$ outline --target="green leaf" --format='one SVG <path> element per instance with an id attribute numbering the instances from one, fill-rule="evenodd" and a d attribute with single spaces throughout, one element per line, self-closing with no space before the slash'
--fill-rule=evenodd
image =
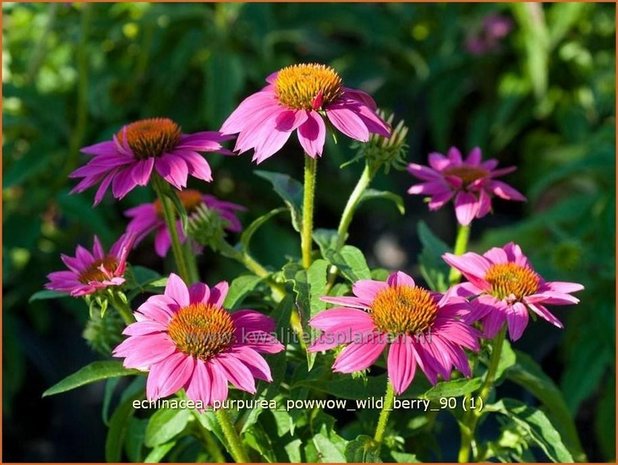
<path id="1" fill-rule="evenodd" d="M 346 458 L 343 451 L 328 438 L 324 434 L 319 433 L 313 436 L 312 441 L 315 447 L 321 463 L 342 463 L 346 461 Z"/>
<path id="2" fill-rule="evenodd" d="M 125 438 L 124 449 L 127 456 L 130 462 L 142 462 L 143 458 L 143 450 L 145 430 L 148 422 L 148 420 L 134 417 L 130 419 L 129 424 Z"/>
<path id="3" fill-rule="evenodd" d="M 285 174 L 281 173 L 257 170 L 254 173 L 258 176 L 269 181 L 272 185 L 276 193 L 282 198 L 289 209 L 291 214 L 292 224 L 296 231 L 300 231 L 302 215 L 302 207 L 303 185 L 298 181 Z"/>
<path id="4" fill-rule="evenodd" d="M 184 430 L 191 416 L 190 410 L 186 409 L 172 409 L 166 408 L 159 410 L 153 414 L 148 423 L 145 434 L 145 444 L 149 447 L 154 447 L 168 442 Z"/>
<path id="5" fill-rule="evenodd" d="M 381 191 L 373 189 L 367 189 L 360 198 L 359 203 L 370 200 L 375 199 L 381 199 L 388 200 L 394 203 L 401 215 L 405 214 L 405 208 L 403 198 L 399 195 L 392 192 L 386 191 Z"/>
<path id="6" fill-rule="evenodd" d="M 362 252 L 357 248 L 349 245 L 344 245 L 339 252 L 332 249 L 327 250 L 325 258 L 333 265 L 337 267 L 343 276 L 351 282 L 355 282 L 361 279 L 371 279 L 371 274 L 364 256 Z"/>
<path id="7" fill-rule="evenodd" d="M 70 375 L 44 392 L 42 397 L 45 397 L 65 392 L 93 382 L 115 377 L 140 374 L 144 373 L 137 370 L 124 368 L 121 361 L 96 361 L 82 368 L 76 372 Z"/>
<path id="8" fill-rule="evenodd" d="M 60 298 L 64 297 L 68 297 L 68 294 L 50 290 L 41 290 L 31 295 L 28 301 L 30 303 L 37 300 L 43 300 Z"/>
<path id="9" fill-rule="evenodd" d="M 522 352 L 515 350 L 516 362 L 505 371 L 506 378 L 520 385 L 526 389 L 542 402 L 547 410 L 547 415 L 558 428 L 566 444 L 574 458 L 578 461 L 588 461 L 583 451 L 573 419 L 560 390 L 531 357 Z"/>
<path id="10" fill-rule="evenodd" d="M 421 463 L 415 454 L 395 451 L 391 451 L 390 453 L 394 460 L 398 463 Z"/>
<path id="11" fill-rule="evenodd" d="M 447 278 L 449 271 L 448 265 L 442 259 L 443 254 L 451 250 L 443 241 L 436 237 L 426 224 L 420 220 L 417 227 L 417 232 L 423 248 L 421 253 L 418 257 L 421 273 L 431 289 L 436 291 L 443 292 L 448 288 L 447 282 Z"/>
<path id="12" fill-rule="evenodd" d="M 495 380 L 500 380 L 505 372 L 516 363 L 516 355 L 509 342 L 505 339 L 502 346 L 499 363 L 496 369 Z"/>
<path id="13" fill-rule="evenodd" d="M 143 389 L 130 396 L 121 403 L 115 411 L 110 420 L 108 432 L 106 437 L 105 452 L 106 462 L 120 462 L 122 457 L 122 448 L 124 443 L 124 439 L 127 433 L 129 423 L 134 414 L 133 401 L 142 398 L 144 394 Z"/>
<path id="14" fill-rule="evenodd" d="M 503 399 L 496 403 L 485 407 L 485 411 L 493 411 L 501 413 L 512 419 L 518 425 L 523 428 L 533 441 L 540 447 L 550 460 L 554 462 L 574 462 L 573 457 L 565 446 L 559 433 L 543 412 L 539 410 L 512 399 Z"/>
<path id="15" fill-rule="evenodd" d="M 272 218 L 282 212 L 286 210 L 285 208 L 276 208 L 254 220 L 247 228 L 245 228 L 240 237 L 241 250 L 245 251 L 247 253 L 249 252 L 249 248 L 250 242 L 252 237 L 259 228 L 266 223 Z"/>
<path id="16" fill-rule="evenodd" d="M 225 308 L 230 309 L 235 309 L 243 300 L 248 294 L 252 292 L 263 279 L 254 275 L 241 275 L 233 280 L 230 285 L 230 287 L 224 303 Z"/>
<path id="17" fill-rule="evenodd" d="M 278 461 L 275 452 L 275 446 L 269 437 L 259 423 L 255 423 L 244 432 L 243 438 L 247 445 L 256 451 L 270 463 Z"/>
<path id="18" fill-rule="evenodd" d="M 382 461 L 380 457 L 380 447 L 382 446 L 369 436 L 365 435 L 360 435 L 356 438 L 348 443 L 345 449 L 345 457 L 347 462 L 356 463 L 381 463 Z"/>
<path id="19" fill-rule="evenodd" d="M 313 240 L 318 244 L 322 257 L 326 258 L 326 252 L 329 250 L 335 250 L 336 248 L 338 235 L 336 230 L 332 229 L 324 229 L 320 228 L 313 231 Z"/>
<path id="20" fill-rule="evenodd" d="M 422 397 L 432 400 L 439 399 L 445 397 L 455 397 L 466 396 L 479 389 L 482 384 L 482 378 L 461 378 L 456 380 L 438 382 L 435 386 L 431 387 Z"/>
<path id="21" fill-rule="evenodd" d="M 114 391 L 120 380 L 119 378 L 111 378 L 106 381 L 102 409 L 102 417 L 103 423 L 107 426 L 109 426 L 109 412 L 110 406 Z"/>
<path id="22" fill-rule="evenodd" d="M 172 441 L 167 443 L 158 445 L 151 450 L 144 460 L 145 463 L 159 463 L 176 444 L 176 441 Z"/>

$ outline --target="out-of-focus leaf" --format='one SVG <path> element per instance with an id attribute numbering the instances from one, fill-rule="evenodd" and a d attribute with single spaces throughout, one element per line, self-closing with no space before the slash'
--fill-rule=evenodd
<path id="1" fill-rule="evenodd" d="M 57 298 L 68 297 L 68 294 L 50 290 L 42 290 L 35 293 L 29 298 L 28 302 L 31 303 L 34 301 L 39 300 L 55 299 Z"/>
<path id="2" fill-rule="evenodd" d="M 133 401 L 141 398 L 145 393 L 141 390 L 122 401 L 116 409 L 110 420 L 105 446 L 105 457 L 107 462 L 120 462 L 122 457 L 122 450 L 129 423 L 134 414 Z"/>
<path id="3" fill-rule="evenodd" d="M 405 208 L 403 200 L 401 196 L 392 192 L 386 191 L 381 191 L 373 189 L 367 189 L 363 194 L 360 199 L 359 203 L 370 200 L 375 199 L 382 199 L 387 200 L 393 202 L 401 214 L 405 214 Z"/>
<path id="4" fill-rule="evenodd" d="M 131 462 L 139 462 L 143 461 L 143 449 L 145 432 L 148 420 L 134 417 L 130 419 L 129 424 L 125 438 L 124 450 L 128 458 Z"/>
<path id="5" fill-rule="evenodd" d="M 430 288 L 443 293 L 447 288 L 447 278 L 449 270 L 448 266 L 442 259 L 443 254 L 450 251 L 450 248 L 441 240 L 435 236 L 429 228 L 423 221 L 419 221 L 417 228 L 419 238 L 423 246 L 422 251 L 418 258 L 422 275 L 427 282 Z"/>
<path id="6" fill-rule="evenodd" d="M 296 180 L 285 174 L 259 170 L 253 172 L 258 176 L 269 181 L 272 185 L 274 190 L 284 201 L 290 210 L 293 227 L 296 231 L 300 231 L 302 215 L 302 207 L 303 185 Z"/>

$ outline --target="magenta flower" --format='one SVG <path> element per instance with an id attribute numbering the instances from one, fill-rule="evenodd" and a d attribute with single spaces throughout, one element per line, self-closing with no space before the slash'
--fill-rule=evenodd
<path id="1" fill-rule="evenodd" d="M 500 41 L 506 37 L 510 33 L 513 28 L 513 23 L 509 18 L 496 13 L 493 13 L 486 16 L 483 20 L 480 30 L 474 32 L 468 35 L 465 43 L 467 51 L 474 55 L 483 55 L 490 52 L 498 50 L 500 45 Z"/>
<path id="2" fill-rule="evenodd" d="M 136 235 L 136 244 L 144 239 L 150 232 L 155 231 L 155 251 L 160 257 L 165 257 L 171 245 L 171 238 L 164 219 L 160 199 L 153 202 L 141 204 L 124 212 L 127 217 L 132 218 L 127 227 L 127 232 Z M 243 228 L 235 212 L 247 210 L 243 206 L 233 203 L 220 200 L 213 196 L 203 194 L 196 190 L 188 189 L 177 193 L 189 216 L 193 213 L 199 205 L 204 205 L 208 208 L 216 211 L 227 223 L 227 229 L 231 232 L 240 232 Z M 182 228 L 180 219 L 177 223 L 177 230 L 181 243 L 186 242 L 186 236 Z"/>
<path id="3" fill-rule="evenodd" d="M 125 125 L 111 140 L 84 147 L 80 151 L 94 157 L 84 166 L 79 168 L 69 175 L 73 178 L 84 178 L 73 188 L 72 193 L 80 192 L 101 183 L 95 195 L 95 205 L 100 202 L 110 185 L 115 198 L 120 199 L 137 186 L 147 186 L 154 169 L 162 178 L 179 190 L 185 188 L 189 174 L 204 181 L 212 181 L 211 169 L 208 163 L 198 152 L 209 152 L 230 153 L 222 148 L 221 142 L 230 139 L 218 132 L 200 132 L 192 134 L 182 134 L 180 126 L 168 118 L 149 118 Z"/>
<path id="4" fill-rule="evenodd" d="M 439 153 L 429 153 L 429 167 L 411 163 L 407 166 L 409 173 L 425 182 L 411 186 L 408 191 L 409 194 L 429 195 L 429 210 L 438 210 L 454 197 L 455 211 L 458 222 L 462 225 L 469 225 L 474 218 L 481 218 L 491 211 L 491 199 L 494 195 L 507 200 L 524 201 L 525 197 L 519 192 L 505 183 L 494 179 L 514 171 L 515 167 L 495 169 L 498 164 L 498 160 L 492 159 L 483 162 L 480 148 L 473 148 L 464 162 L 459 150 L 454 147 L 450 147 L 447 157 Z"/>
<path id="5" fill-rule="evenodd" d="M 389 346 L 387 364 L 389 378 L 397 394 L 404 392 L 414 378 L 417 364 L 434 385 L 439 375 L 449 380 L 453 365 L 467 377 L 471 374 L 464 348 L 478 351 L 478 331 L 458 317 L 467 311 L 468 305 L 465 299 L 455 296 L 446 297 L 416 286 L 414 280 L 402 271 L 390 275 L 387 281 L 359 280 L 353 286 L 354 297 L 323 297 L 322 300 L 339 306 L 322 312 L 311 319 L 309 325 L 324 332 L 310 347 L 310 351 L 322 351 L 334 348 L 342 344 L 347 345 L 337 357 L 333 367 L 334 372 L 348 373 L 363 370 L 371 366 L 384 350 Z"/>
<path id="6" fill-rule="evenodd" d="M 501 248 L 492 248 L 481 256 L 475 253 L 469 252 L 459 256 L 447 253 L 443 257 L 447 263 L 461 272 L 469 282 L 456 285 L 447 292 L 452 295 L 462 296 L 471 299 L 471 312 L 466 317 L 466 321 L 471 322 L 482 320 L 484 327 L 484 338 L 494 338 L 506 320 L 510 337 L 514 341 L 520 338 L 528 323 L 530 311 L 561 329 L 563 324 L 545 307 L 546 304 L 555 305 L 577 304 L 579 300 L 569 294 L 584 289 L 581 284 L 566 282 L 547 282 L 535 272 L 517 244 L 510 243 Z"/>
<path id="7" fill-rule="evenodd" d="M 152 401 L 168 396 L 184 388 L 188 397 L 195 402 L 202 402 L 205 407 L 225 400 L 228 396 L 228 381 L 238 389 L 252 393 L 256 392 L 255 379 L 272 381 L 270 368 L 260 353 L 278 353 L 285 348 L 272 334 L 275 324 L 271 318 L 253 310 L 240 310 L 230 313 L 222 307 L 228 290 L 228 284 L 222 281 L 210 289 L 206 284 L 197 283 L 189 287 L 175 274 L 171 274 L 163 295 L 152 296 L 134 312 L 137 321 L 126 328 L 122 334 L 130 336 L 114 349 L 113 356 L 124 357 L 124 367 L 149 371 L 146 391 L 148 399 Z"/>
<path id="8" fill-rule="evenodd" d="M 66 255 L 61 255 L 62 260 L 69 270 L 65 271 L 52 272 L 47 276 L 50 281 L 44 286 L 50 290 L 66 293 L 74 297 L 78 297 L 91 294 L 109 287 L 122 285 L 125 281 L 124 274 L 126 267 L 126 260 L 134 239 L 131 235 L 125 234 L 119 238 L 106 254 L 97 236 L 95 236 L 92 253 L 78 244 L 75 257 L 70 257 Z"/>
<path id="9" fill-rule="evenodd" d="M 365 142 L 369 140 L 369 134 L 374 133 L 387 137 L 391 134 L 388 125 L 376 114 L 377 108 L 373 99 L 367 94 L 361 91 L 344 87 L 340 76 L 330 67 L 318 64 L 299 64 L 286 67 L 270 75 L 266 80 L 269 84 L 260 91 L 246 98 L 223 124 L 221 130 L 223 134 L 239 134 L 234 151 L 242 153 L 254 148 L 253 161 L 260 163 L 280 150 L 293 132 L 297 131 L 299 141 L 305 152 L 313 158 L 321 156 L 325 142 L 327 121 L 344 134 L 353 139 Z"/>

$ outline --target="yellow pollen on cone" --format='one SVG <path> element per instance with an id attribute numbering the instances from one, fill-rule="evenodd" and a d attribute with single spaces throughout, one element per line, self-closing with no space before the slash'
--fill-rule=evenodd
<path id="1" fill-rule="evenodd" d="M 513 263 L 493 264 L 486 273 L 485 279 L 491 286 L 490 293 L 499 299 L 503 299 L 512 295 L 519 299 L 537 292 L 540 284 L 540 277 L 532 269 Z"/>
<path id="2" fill-rule="evenodd" d="M 235 326 L 229 313 L 225 310 L 212 304 L 196 303 L 180 309 L 171 320 L 168 327 L 168 334 L 179 350 L 184 353 L 206 361 L 230 347 L 233 342 Z"/>
<path id="3" fill-rule="evenodd" d="M 385 288 L 377 294 L 371 307 L 370 314 L 377 328 L 383 332 L 395 335 L 401 334 L 416 335 L 423 333 L 431 328 L 437 315 L 438 307 L 430 292 L 422 288 L 410 286 L 399 286 Z"/>
<path id="4" fill-rule="evenodd" d="M 318 110 L 333 102 L 343 94 L 342 78 L 332 68 L 321 64 L 298 64 L 283 68 L 279 71 L 275 83 L 275 94 L 281 104 L 292 109 Z"/>

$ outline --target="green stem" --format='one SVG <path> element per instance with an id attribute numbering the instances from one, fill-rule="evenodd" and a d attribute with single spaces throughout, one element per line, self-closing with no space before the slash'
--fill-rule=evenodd
<path id="1" fill-rule="evenodd" d="M 372 180 L 376 171 L 371 169 L 368 163 L 367 163 L 360 177 L 345 206 L 337 231 L 337 249 L 340 249 L 345 243 L 350 225 L 354 216 L 356 209 L 361 200 L 362 196 Z"/>
<path id="2" fill-rule="evenodd" d="M 228 444 L 228 449 L 236 463 L 249 463 L 248 455 L 240 438 L 234 427 L 231 419 L 227 411 L 221 408 L 215 411 L 215 414 L 218 420 Z"/>
<path id="3" fill-rule="evenodd" d="M 164 181 L 157 175 L 152 176 L 154 189 L 161 203 L 164 219 L 170 235 L 173 254 L 178 272 L 183 280 L 188 284 L 192 284 L 190 268 L 187 263 L 186 257 L 178 236 L 176 214 L 174 204 L 165 191 L 167 186 L 163 186 Z M 167 188 L 172 192 L 171 189 Z"/>
<path id="4" fill-rule="evenodd" d="M 129 305 L 120 298 L 113 292 L 109 292 L 111 304 L 116 310 L 122 318 L 126 325 L 130 325 L 136 321 L 132 310 Z"/>
<path id="5" fill-rule="evenodd" d="M 192 241 L 188 240 L 183 244 L 183 250 L 185 261 L 187 264 L 191 283 L 195 283 L 199 281 L 199 274 L 197 266 L 197 261 L 193 252 Z"/>
<path id="6" fill-rule="evenodd" d="M 394 402 L 395 395 L 394 390 L 392 383 L 389 380 L 387 383 L 387 389 L 384 398 L 384 403 L 378 421 L 376 429 L 374 436 L 374 440 L 378 443 L 382 443 L 387 424 Z"/>
<path id="7" fill-rule="evenodd" d="M 481 400 L 484 405 L 492 390 L 501 356 L 503 344 L 505 339 L 506 331 L 506 326 L 503 327 L 495 338 L 492 343 L 492 351 L 486 375 L 483 383 L 479 391 L 479 396 Z M 469 461 L 472 444 L 474 438 L 477 425 L 482 413 L 480 409 L 469 409 L 462 420 L 460 425 L 461 435 L 461 444 L 458 459 L 460 463 L 465 463 Z"/>
<path id="8" fill-rule="evenodd" d="M 459 225 L 454 248 L 454 255 L 461 255 L 466 252 L 470 233 L 470 225 L 465 226 L 463 225 Z M 453 285 L 458 283 L 461 277 L 461 272 L 455 269 L 456 268 L 451 268 L 449 275 L 449 283 Z"/>
<path id="9" fill-rule="evenodd" d="M 310 267 L 312 260 L 312 238 L 313 226 L 314 204 L 317 164 L 317 160 L 305 154 L 304 179 L 303 205 L 302 216 L 301 241 L 302 263 L 304 268 L 307 269 Z"/>
<path id="10" fill-rule="evenodd" d="M 226 461 L 224 454 L 221 451 L 217 443 L 214 439 L 211 432 L 205 428 L 199 420 L 195 421 L 197 432 L 201 438 L 205 448 L 212 458 L 216 463 L 225 463 Z"/>

